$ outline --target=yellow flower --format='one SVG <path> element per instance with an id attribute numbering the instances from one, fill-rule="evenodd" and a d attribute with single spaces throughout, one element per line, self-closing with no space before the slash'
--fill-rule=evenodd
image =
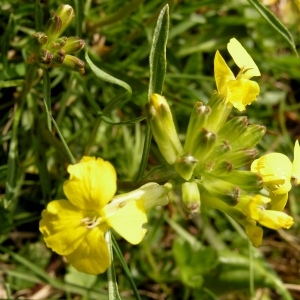
<path id="1" fill-rule="evenodd" d="M 245 106 L 250 104 L 257 99 L 257 96 L 260 91 L 259 85 L 254 81 L 250 80 L 253 76 L 260 76 L 260 72 L 257 66 L 251 57 L 240 43 L 233 37 L 228 44 L 227 49 L 240 70 L 240 71 L 236 78 L 221 55 L 217 50 L 214 61 L 214 71 L 215 79 L 218 91 L 229 102 L 236 108 L 241 111 L 245 110 Z"/>
<path id="2" fill-rule="evenodd" d="M 243 209 L 242 210 L 253 220 L 258 222 L 264 226 L 276 230 L 282 228 L 289 229 L 294 223 L 293 218 L 286 214 L 280 211 L 270 210 L 266 209 L 267 205 L 271 202 L 271 198 L 260 195 L 255 195 L 247 201 Z"/>
<path id="3" fill-rule="evenodd" d="M 116 173 L 114 167 L 108 162 L 100 158 L 90 157 L 84 157 L 79 163 L 69 166 L 70 179 L 64 183 L 63 188 L 66 196 L 69 200 L 55 200 L 49 203 L 46 209 L 42 213 L 42 218 L 40 222 L 40 230 L 48 247 L 59 254 L 65 256 L 68 261 L 79 271 L 91 274 L 98 274 L 103 272 L 108 268 L 110 263 L 108 247 L 104 238 L 104 234 L 109 228 L 113 228 L 124 238 L 129 242 L 133 244 L 139 243 L 143 238 L 146 232 L 142 225 L 147 222 L 147 218 L 142 200 L 138 199 L 124 201 L 116 204 L 110 201 L 112 200 L 116 191 Z"/>
<path id="4" fill-rule="evenodd" d="M 292 186 L 291 181 L 293 178 L 295 184 L 300 184 L 300 151 L 299 142 L 296 140 L 294 150 L 294 159 L 293 164 L 290 160 L 286 155 L 279 153 L 273 153 L 267 154 L 263 156 L 258 159 L 254 160 L 251 166 L 251 171 L 259 173 L 263 180 L 265 188 L 269 191 L 271 200 L 271 207 L 273 210 L 282 211 L 286 204 L 288 197 L 288 193 Z"/>
<path id="5" fill-rule="evenodd" d="M 246 216 L 235 219 L 245 228 L 246 233 L 255 247 L 260 246 L 262 242 L 263 232 L 261 228 L 256 225 L 258 222 L 262 225 L 271 229 L 277 230 L 282 228 L 287 229 L 291 227 L 294 223 L 293 218 L 285 213 L 280 211 L 270 210 L 266 207 L 271 203 L 271 199 L 269 197 L 265 197 L 261 195 L 256 195 L 252 196 L 246 196 L 242 197 L 240 202 L 234 207 L 240 211 Z"/>

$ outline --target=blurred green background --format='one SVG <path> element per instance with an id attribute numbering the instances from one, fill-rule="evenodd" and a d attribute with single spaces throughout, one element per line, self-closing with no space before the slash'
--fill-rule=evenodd
<path id="1" fill-rule="evenodd" d="M 67 265 L 64 259 L 46 248 L 38 229 L 41 211 L 50 200 L 63 198 L 62 183 L 68 176 L 65 168 L 70 162 L 55 128 L 52 135 L 48 132 L 43 102 L 43 78 L 41 69 L 34 74 L 31 88 L 27 92 L 19 122 L 15 128 L 16 112 L 26 85 L 29 56 L 33 45 L 32 34 L 43 29 L 52 12 L 61 4 L 71 4 L 75 11 L 75 18 L 65 32 L 66 36 L 78 36 L 86 41 L 85 49 L 94 63 L 102 70 L 131 85 L 133 96 L 113 107 L 113 102 L 124 93 L 123 88 L 97 79 L 86 64 L 85 75 L 59 68 L 49 69 L 51 84 L 51 111 L 71 151 L 78 161 L 84 154 L 101 157 L 113 163 L 118 173 L 120 192 L 124 181 L 133 181 L 139 170 L 147 121 L 126 125 L 112 125 L 144 116 L 149 82 L 149 56 L 154 28 L 160 11 L 168 2 L 170 10 L 170 29 L 167 47 L 167 71 L 163 92 L 171 107 L 180 135 L 184 138 L 190 114 L 195 101 L 207 102 L 216 87 L 213 75 L 213 61 L 216 50 L 220 51 L 230 67 L 235 68 L 225 47 L 232 36 L 240 41 L 256 62 L 262 74 L 257 80 L 261 89 L 260 97 L 241 115 L 248 115 L 249 122 L 267 126 L 267 133 L 258 146 L 261 155 L 271 151 L 281 152 L 292 158 L 294 141 L 300 138 L 300 61 L 282 35 L 271 26 L 247 0 L 214 1 L 210 0 L 178 1 L 108 0 L 40 1 L 2 0 L 0 4 L 0 96 L 1 160 L 0 173 L 0 299 L 107 299 L 107 279 L 105 274 L 95 276 L 79 273 Z M 259 249 L 252 249 L 242 229 L 222 213 L 203 207 L 200 215 L 189 219 L 180 202 L 180 193 L 172 192 L 170 205 L 150 211 L 147 236 L 139 246 L 131 246 L 119 238 L 118 241 L 142 299 L 300 299 L 299 187 L 290 191 L 287 211 L 295 218 L 295 225 L 288 231 L 264 230 L 264 243 Z M 295 1 L 269 1 L 262 2 L 289 30 L 297 49 L 300 44 L 300 12 Z M 116 258 L 117 277 L 121 298 L 135 299 L 129 283 L 120 264 Z M 165 163 L 154 141 L 151 146 L 146 172 Z M 6 183 L 11 176 L 16 179 L 12 205 L 6 210 L 3 204 Z M 17 142 L 18 157 L 9 163 L 9 152 L 12 142 Z M 170 171 L 159 167 L 152 176 L 155 181 Z M 110 123 L 100 121 L 99 110 L 109 116 Z M 77 55 L 84 61 L 84 50 Z M 253 278 L 249 277 L 249 268 L 253 269 Z M 242 114 L 234 110 L 231 116 Z"/>

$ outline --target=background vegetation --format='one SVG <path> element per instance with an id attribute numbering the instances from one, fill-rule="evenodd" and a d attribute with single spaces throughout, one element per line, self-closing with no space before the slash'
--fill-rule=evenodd
<path id="1" fill-rule="evenodd" d="M 1 131 L 0 178 L 1 203 L 0 212 L 0 298 L 59 299 L 107 299 L 107 274 L 96 276 L 79 273 L 67 265 L 63 258 L 47 249 L 38 228 L 41 211 L 50 200 L 63 198 L 62 183 L 67 177 L 66 166 L 71 162 L 54 127 L 52 135 L 48 132 L 43 101 L 43 76 L 40 70 L 27 79 L 28 58 L 32 50 L 32 33 L 43 29 L 52 12 L 61 4 L 73 5 L 76 16 L 63 35 L 70 36 L 77 35 L 86 41 L 85 51 L 99 68 L 130 85 L 133 93 L 131 97 L 113 105 L 125 93 L 123 88 L 97 79 L 87 65 L 85 75 L 57 68 L 50 69 L 51 91 L 51 111 L 71 151 L 78 161 L 85 154 L 106 158 L 114 164 L 118 173 L 120 191 L 127 189 L 123 181 L 134 181 L 140 166 L 146 125 L 145 121 L 126 123 L 145 114 L 149 79 L 149 56 L 153 33 L 160 10 L 168 2 L 170 10 L 170 29 L 167 47 L 167 71 L 163 92 L 170 104 L 180 133 L 183 138 L 193 105 L 197 101 L 207 102 L 215 87 L 213 72 L 213 57 L 218 48 L 226 60 L 231 61 L 225 47 L 230 38 L 235 37 L 245 46 L 263 73 L 258 80 L 261 90 L 260 99 L 246 110 L 249 122 L 267 126 L 267 133 L 258 147 L 261 155 L 271 151 L 281 152 L 292 158 L 294 141 L 300 138 L 300 61 L 283 36 L 269 24 L 247 0 L 149 1 L 138 0 L 40 1 L 2 0 L 0 4 L 0 26 L 2 34 L 0 45 L 0 127 Z M 224 214 L 203 207 L 200 216 L 189 219 L 180 202 L 180 193 L 171 193 L 169 206 L 150 211 L 148 233 L 140 246 L 132 246 L 120 239 L 119 244 L 142 299 L 265 299 L 300 299 L 299 188 L 294 188 L 290 195 L 287 211 L 295 218 L 295 225 L 288 231 L 265 230 L 263 246 L 258 249 L 249 248 L 248 240 L 241 228 Z M 300 43 L 299 10 L 294 1 L 273 1 L 264 2 L 289 30 L 297 48 Z M 116 258 L 116 270 L 121 298 L 135 300 L 130 284 Z M 165 163 L 153 141 L 145 173 Z M 12 198 L 14 204 L 7 210 L 3 206 L 6 183 L 15 175 L 16 180 Z M 18 125 L 15 114 L 28 81 L 33 83 L 27 93 Z M 161 178 L 169 171 L 159 167 L 152 175 L 153 179 Z M 17 157 L 9 157 L 9 149 L 13 143 L 17 143 Z M 107 117 L 106 122 L 99 117 L 103 112 Z M 253 269 L 253 277 L 249 277 L 249 267 Z M 84 61 L 84 50 L 78 56 Z"/>

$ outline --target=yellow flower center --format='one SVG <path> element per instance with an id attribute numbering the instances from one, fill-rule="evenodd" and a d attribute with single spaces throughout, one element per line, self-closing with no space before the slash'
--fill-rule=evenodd
<path id="1" fill-rule="evenodd" d="M 104 219 L 100 217 L 98 213 L 94 211 L 93 212 L 89 212 L 87 217 L 83 218 L 80 222 L 85 224 L 87 229 L 91 229 L 94 228 L 102 223 L 104 223 Z"/>

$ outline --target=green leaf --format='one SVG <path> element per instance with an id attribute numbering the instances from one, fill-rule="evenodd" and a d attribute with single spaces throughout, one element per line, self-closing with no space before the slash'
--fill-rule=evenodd
<path id="1" fill-rule="evenodd" d="M 150 80 L 148 94 L 148 99 L 150 99 L 150 96 L 155 93 L 161 94 L 163 86 L 166 70 L 166 46 L 168 38 L 169 26 L 169 6 L 165 5 L 161 11 L 157 22 L 153 37 L 152 45 L 150 53 Z"/>
<path id="2" fill-rule="evenodd" d="M 293 52 L 298 56 L 298 55 L 293 38 L 289 31 L 286 28 L 275 15 L 270 12 L 259 0 L 248 0 L 248 1 L 261 15 L 275 30 L 279 32 L 279 33 L 286 41 Z"/>
<path id="3" fill-rule="evenodd" d="M 217 262 L 217 253 L 213 248 L 209 247 L 192 247 L 190 243 L 178 237 L 175 241 L 172 248 L 174 256 L 176 263 L 179 268 L 180 275 L 182 280 L 184 284 L 192 288 L 201 288 L 203 281 L 203 277 L 208 273 L 216 266 Z"/>
<path id="4" fill-rule="evenodd" d="M 126 91 L 127 92 L 125 96 L 129 98 L 132 94 L 132 90 L 130 86 L 126 83 L 123 81 L 112 76 L 98 68 L 90 59 L 87 52 L 85 54 L 85 58 L 87 63 L 91 69 L 94 74 L 100 79 L 107 82 L 118 85 L 118 86 L 123 87 Z M 117 99 L 120 100 L 121 98 Z"/>
<path id="5" fill-rule="evenodd" d="M 79 286 L 83 287 L 90 288 L 96 283 L 97 279 L 97 275 L 93 275 L 77 271 L 74 267 L 70 266 L 68 266 L 66 275 L 64 277 L 65 281 L 68 283 Z"/>
<path id="6" fill-rule="evenodd" d="M 119 260 L 123 268 L 125 275 L 127 278 L 130 284 L 134 295 L 137 300 L 141 300 L 135 283 L 132 275 L 126 263 L 122 253 L 118 245 L 118 244 L 113 235 L 110 235 L 110 237 L 112 241 L 112 245 L 113 249 Z"/>

